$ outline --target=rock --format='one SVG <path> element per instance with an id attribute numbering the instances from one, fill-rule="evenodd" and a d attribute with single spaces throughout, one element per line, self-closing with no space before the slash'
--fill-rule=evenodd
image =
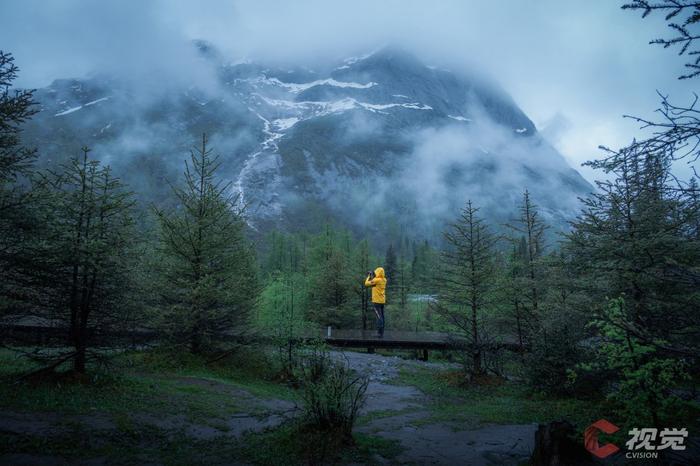
<path id="1" fill-rule="evenodd" d="M 596 464 L 581 442 L 576 441 L 571 438 L 574 432 L 574 428 L 572 424 L 567 421 L 555 421 L 548 424 L 539 426 L 535 434 L 535 449 L 531 457 L 531 464 L 534 466 L 556 466 L 579 465 L 583 466 Z"/>

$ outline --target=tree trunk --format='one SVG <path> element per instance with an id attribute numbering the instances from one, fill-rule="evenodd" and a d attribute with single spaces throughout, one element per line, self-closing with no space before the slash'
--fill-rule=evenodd
<path id="1" fill-rule="evenodd" d="M 84 374 L 86 370 L 86 349 L 85 345 L 81 343 L 76 346 L 76 354 L 74 358 L 74 362 L 73 369 L 76 373 Z"/>
<path id="2" fill-rule="evenodd" d="M 473 346 L 472 350 L 473 364 L 473 375 L 476 376 L 481 375 L 482 371 L 481 358 L 481 353 L 479 345 L 478 335 L 477 318 L 477 306 L 474 304 L 472 304 L 472 324 Z"/>
<path id="3" fill-rule="evenodd" d="M 517 300 L 514 302 L 515 308 L 518 339 L 521 353 L 523 350 L 523 338 L 521 321 L 520 312 Z"/>

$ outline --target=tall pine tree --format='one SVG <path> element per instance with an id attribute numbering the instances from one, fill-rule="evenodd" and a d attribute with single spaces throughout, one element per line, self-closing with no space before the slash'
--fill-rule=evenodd
<path id="1" fill-rule="evenodd" d="M 191 151 L 184 173 L 184 187 L 172 187 L 179 204 L 173 211 L 155 210 L 159 220 L 162 263 L 160 274 L 160 294 L 164 327 L 174 343 L 186 345 L 192 353 L 199 353 L 211 348 L 227 331 L 242 330 L 247 325 L 249 314 L 256 301 L 259 291 L 255 259 L 250 245 L 244 235 L 245 223 L 238 205 L 237 196 L 231 195 L 231 186 L 216 179 L 216 172 L 220 165 L 218 158 L 207 145 L 207 137 L 203 134 L 200 146 Z"/>
<path id="2" fill-rule="evenodd" d="M 112 330 L 123 328 L 129 321 L 135 306 L 137 243 L 134 226 L 132 194 L 113 176 L 109 167 L 102 167 L 98 161 L 89 159 L 89 148 L 83 148 L 81 157 L 72 158 L 61 174 L 49 174 L 42 185 L 41 205 L 37 209 L 44 213 L 48 219 L 44 225 L 42 234 L 33 239 L 31 246 L 36 255 L 27 268 L 31 281 L 27 283 L 28 288 L 41 299 L 34 300 L 33 312 L 68 330 L 67 341 L 72 350 L 65 358 L 72 358 L 74 371 L 85 373 L 90 346 L 101 346 L 113 343 L 106 340 Z"/>
<path id="3" fill-rule="evenodd" d="M 599 191 L 585 200 L 585 210 L 574 223 L 567 247 L 581 276 L 581 284 L 592 300 L 593 322 L 606 343 L 598 348 L 600 354 L 597 360 L 606 361 L 601 370 L 614 369 L 617 389 L 608 394 L 624 407 L 628 416 L 639 423 L 650 422 L 659 427 L 665 417 L 673 413 L 672 381 L 681 379 L 688 364 L 698 366 L 697 356 L 700 350 L 700 319 L 695 311 L 700 305 L 697 268 L 700 261 L 700 243 L 693 232 L 698 220 L 697 207 L 692 207 L 692 196 L 678 188 L 677 180 L 670 172 L 672 157 L 666 152 L 650 152 L 634 144 L 590 165 L 607 172 L 609 179 L 597 182 Z"/>
<path id="4" fill-rule="evenodd" d="M 397 284 L 394 283 L 397 273 L 398 261 L 396 252 L 393 243 L 388 246 L 386 253 L 383 266 L 387 280 L 388 287 L 393 287 Z"/>
<path id="5" fill-rule="evenodd" d="M 36 294 L 28 290 L 27 285 L 33 281 L 30 264 L 34 253 L 30 245 L 41 231 L 42 217 L 32 204 L 35 193 L 25 181 L 35 157 L 35 151 L 22 146 L 20 139 L 21 125 L 37 111 L 33 97 L 33 92 L 26 90 L 12 90 L 12 84 L 17 76 L 18 70 L 12 55 L 0 50 L 0 315 L 31 307 L 36 299 Z"/>
<path id="6" fill-rule="evenodd" d="M 514 290 L 522 292 L 518 305 L 519 324 L 525 324 L 525 335 L 531 335 L 537 331 L 541 317 L 541 302 L 544 292 L 543 286 L 545 273 L 543 260 L 545 247 L 545 232 L 548 227 L 540 219 L 537 206 L 533 203 L 528 190 L 523 192 L 523 200 L 519 209 L 520 214 L 517 220 L 506 226 L 512 230 L 511 240 L 516 246 L 514 260 L 521 263 L 516 265 L 513 270 L 517 270 L 519 274 L 513 281 Z"/>
<path id="7" fill-rule="evenodd" d="M 441 254 L 441 269 L 435 284 L 438 291 L 438 299 L 434 306 L 468 341 L 469 357 L 465 362 L 472 377 L 482 374 L 483 313 L 492 305 L 493 291 L 495 283 L 495 273 L 494 262 L 496 238 L 478 215 L 478 210 L 469 200 L 458 218 L 443 235 L 448 246 Z"/>

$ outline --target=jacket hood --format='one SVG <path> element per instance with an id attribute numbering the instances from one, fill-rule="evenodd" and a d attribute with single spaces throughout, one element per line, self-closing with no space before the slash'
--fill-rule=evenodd
<path id="1" fill-rule="evenodd" d="M 381 267 L 379 267 L 375 269 L 375 276 L 381 278 L 385 278 L 385 273 L 383 268 Z"/>

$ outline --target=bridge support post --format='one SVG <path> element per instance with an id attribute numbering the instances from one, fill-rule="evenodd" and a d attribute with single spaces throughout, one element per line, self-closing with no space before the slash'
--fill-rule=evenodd
<path id="1" fill-rule="evenodd" d="M 368 347 L 367 349 L 367 353 L 370 354 L 374 354 L 374 352 L 375 352 L 373 347 Z"/>
<path id="2" fill-rule="evenodd" d="M 422 349 L 422 350 L 420 359 L 423 361 L 428 361 L 428 350 L 429 349 L 426 348 Z"/>

